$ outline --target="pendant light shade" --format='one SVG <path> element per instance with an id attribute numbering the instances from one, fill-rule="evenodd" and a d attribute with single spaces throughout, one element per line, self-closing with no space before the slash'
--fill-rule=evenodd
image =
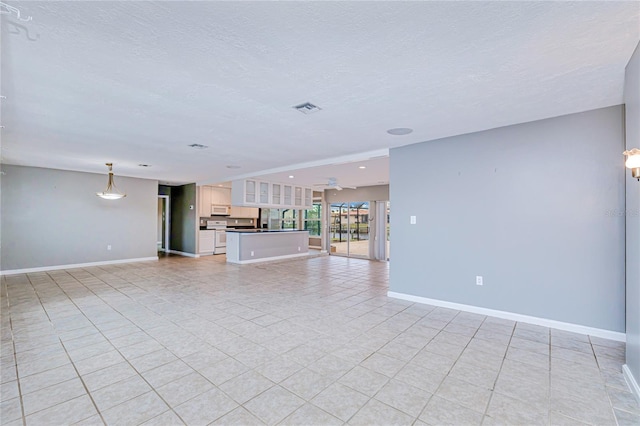
<path id="1" fill-rule="evenodd" d="M 104 199 L 110 200 L 114 200 L 126 197 L 126 194 L 121 193 L 116 187 L 114 183 L 112 168 L 112 163 L 105 163 L 109 170 L 108 184 L 106 188 L 103 192 L 97 192 L 96 195 Z"/>
<path id="2" fill-rule="evenodd" d="M 631 169 L 632 177 L 638 179 L 640 182 L 640 149 L 635 148 L 622 152 L 627 158 L 625 164 L 627 168 Z"/>

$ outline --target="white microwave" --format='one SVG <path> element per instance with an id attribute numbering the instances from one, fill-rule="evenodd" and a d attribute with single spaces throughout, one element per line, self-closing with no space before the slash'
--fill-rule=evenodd
<path id="1" fill-rule="evenodd" d="M 211 208 L 211 215 L 224 216 L 229 216 L 230 214 L 230 206 L 220 205 L 212 205 Z"/>

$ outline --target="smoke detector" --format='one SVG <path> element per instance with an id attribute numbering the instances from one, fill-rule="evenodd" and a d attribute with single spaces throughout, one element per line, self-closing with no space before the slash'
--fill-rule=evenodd
<path id="1" fill-rule="evenodd" d="M 294 106 L 293 108 L 304 114 L 311 114 L 317 112 L 321 110 L 321 108 L 309 102 L 307 102 L 302 104 Z"/>

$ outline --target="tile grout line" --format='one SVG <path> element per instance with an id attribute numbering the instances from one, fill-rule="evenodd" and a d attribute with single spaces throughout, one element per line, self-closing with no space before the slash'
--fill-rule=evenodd
<path id="1" fill-rule="evenodd" d="M 489 398 L 487 401 L 480 423 L 482 424 L 489 418 L 488 413 L 489 407 L 493 398 L 495 390 L 495 386 L 499 378 L 502 371 L 502 368 L 506 359 L 512 338 L 518 323 L 515 321 L 511 329 L 511 333 L 509 336 L 509 340 L 506 346 L 498 372 L 490 390 Z M 485 317 L 480 327 L 478 327 L 478 332 L 482 325 L 486 322 L 488 316 Z M 474 336 L 477 334 L 477 330 Z"/>
<path id="2" fill-rule="evenodd" d="M 55 326 L 50 317 L 49 313 L 42 302 L 42 300 L 31 279 L 27 273 L 27 279 L 28 279 L 41 306 L 49 322 L 52 326 L 56 333 L 58 340 L 62 346 L 68 359 L 73 367 L 75 372 L 81 383 L 86 393 L 99 416 L 104 425 L 107 425 L 91 394 L 90 393 L 83 379 L 70 356 L 64 343 L 60 338 L 58 331 Z M 57 283 L 54 278 L 47 274 L 52 281 L 57 285 Z M 71 300 L 65 291 L 61 289 L 67 298 Z M 59 405 L 67 401 L 64 401 L 55 405 Z M 74 397 L 68 401 L 75 399 Z M 48 409 L 52 407 L 48 407 L 44 409 Z M 81 421 L 86 419 L 80 419 Z M 73 302 L 75 306 L 75 302 Z M 92 416 L 86 417 L 88 418 Z"/>
<path id="3" fill-rule="evenodd" d="M 26 419 L 23 398 L 22 390 L 20 382 L 20 376 L 18 368 L 18 359 L 16 349 L 15 340 L 15 336 L 13 328 L 13 323 L 12 312 L 9 294 L 9 285 L 6 286 L 7 307 L 9 311 L 9 326 L 11 331 L 12 343 L 13 354 L 14 360 L 14 366 L 16 374 L 16 382 L 18 389 L 18 394 L 21 410 L 21 419 L 24 426 L 26 426 Z M 3 276 L 3 282 L 5 279 Z"/>
<path id="4" fill-rule="evenodd" d="M 150 388 L 162 401 L 169 408 L 164 412 L 171 411 L 182 421 L 186 424 L 184 421 L 167 402 L 147 380 L 130 362 L 127 357 L 124 356 L 117 347 L 111 344 L 111 340 L 104 335 L 102 330 L 89 318 L 85 315 L 83 310 L 68 296 L 67 292 L 58 285 L 61 290 L 71 301 L 79 310 L 96 329 L 111 345 L 114 349 L 124 360 L 138 375 Z M 104 424 L 107 425 L 107 423 L 104 418 L 101 410 L 99 410 L 93 398 L 80 374 L 75 365 L 75 363 L 68 354 L 65 346 L 65 351 L 78 375 L 85 389 Z M 120 312 L 99 296 L 91 289 L 89 288 L 83 283 L 76 278 L 69 274 L 69 275 L 73 277 L 75 281 L 86 288 L 97 297 L 117 312 L 122 315 Z M 161 344 L 162 347 L 176 357 L 176 358 L 181 360 L 182 359 L 175 354 L 163 345 Z M 124 401 L 119 404 L 117 404 L 113 407 L 109 407 L 106 411 L 110 409 L 125 403 L 129 401 Z M 115 288 L 97 277 L 96 278 L 98 279 L 106 285 L 110 286 L 111 288 Z M 146 334 L 155 341 L 157 340 L 143 331 Z M 155 416 L 142 422 L 150 420 L 158 416 Z M 56 284 L 55 278 L 51 277 Z M 94 277 L 96 276 L 90 273 L 88 273 Z M 62 344 L 64 348 L 64 343 L 61 341 Z M 158 414 L 159 416 L 165 412 Z M 141 395 L 147 394 L 146 392 Z M 139 395 L 133 398 L 141 396 Z M 99 369 L 98 371 L 103 369 Z M 117 289 L 114 290 L 118 291 Z"/>
<path id="5" fill-rule="evenodd" d="M 182 418 L 165 400 L 161 395 L 159 395 L 154 386 L 152 386 L 136 368 L 132 365 L 130 363 L 124 355 L 123 358 L 138 374 L 149 386 L 158 396 L 169 408 L 174 413 L 186 424 Z M 91 289 L 89 288 L 76 278 L 74 277 L 75 280 L 80 284 L 84 286 L 95 295 L 114 310 L 122 315 L 122 314 L 118 309 L 98 295 Z M 117 288 L 115 288 L 108 283 L 93 274 L 92 275 L 89 271 L 88 273 L 105 284 L 111 287 L 115 290 L 119 292 L 130 299 L 138 303 L 135 299 L 133 299 L 128 295 L 119 291 Z M 226 395 L 233 400 L 233 398 L 221 389 L 207 378 L 202 375 L 198 370 L 193 369 L 194 371 L 202 377 L 208 382 L 212 384 L 216 389 L 218 389 Z M 177 359 L 182 361 L 183 362 L 181 357 L 177 356 L 174 352 L 164 346 L 165 345 L 159 344 L 164 348 L 162 349 L 166 350 L 176 357 Z M 87 317 L 87 321 L 88 319 L 100 333 L 108 341 L 110 341 L 102 332 L 93 322 L 92 320 Z M 235 360 L 235 357 L 223 351 L 220 352 L 225 353 L 226 356 Z M 202 394 L 199 394 L 183 402 L 184 403 L 185 403 L 201 395 Z M 169 322 L 171 322 L 175 325 L 188 332 L 191 334 L 190 332 L 172 321 Z M 146 334 L 152 339 L 156 342 L 157 340 L 144 331 L 142 331 Z M 119 349 L 114 346 L 114 348 L 121 356 L 122 354 Z M 225 382 L 225 383 L 229 381 L 234 379 L 236 377 L 233 377 L 226 381 Z M 175 381 L 181 379 L 179 378 L 178 378 L 168 383 L 176 382 Z M 255 371 L 255 370 L 248 366 L 247 366 L 250 370 L 251 371 Z M 244 409 L 244 404 L 239 404 L 240 407 L 241 405 Z M 259 395 L 267 391 L 266 390 L 262 392 Z M 82 313 L 82 309 L 78 308 Z M 252 399 L 258 396 L 258 395 L 257 395 L 252 398 Z M 274 385 L 279 386 L 277 383 Z M 62 291 L 66 293 L 65 291 L 61 289 Z M 260 373 L 255 372 L 259 375 Z M 227 414 L 226 412 L 223 416 Z M 196 336 L 194 335 L 194 337 L 198 337 Z M 129 282 L 128 279 L 127 282 Z"/>
<path id="6" fill-rule="evenodd" d="M 604 385 L 604 392 L 606 393 L 609 404 L 610 411 L 612 411 L 615 422 L 619 425 L 618 417 L 615 412 L 615 408 L 611 396 L 607 390 L 606 382 Z M 600 362 L 597 355 L 595 351 L 594 344 L 591 339 L 591 336 L 587 336 L 589 340 L 589 344 L 597 365 L 598 367 L 598 376 L 602 378 L 602 370 L 600 367 Z"/>
<path id="7" fill-rule="evenodd" d="M 240 284 L 241 287 L 232 289 L 224 293 L 218 293 L 219 287 L 212 291 L 205 287 L 209 284 L 206 277 L 210 276 L 211 272 L 206 270 L 205 266 L 209 266 L 214 264 L 210 264 L 191 270 L 184 268 L 179 268 L 178 272 L 170 274 L 166 277 L 171 281 L 181 283 L 180 288 L 176 293 L 179 299 L 173 300 L 172 305 L 179 309 L 184 309 L 195 316 L 194 322 L 184 323 L 185 315 L 170 315 L 164 318 L 164 308 L 160 309 L 156 309 L 154 299 L 148 299 L 144 294 L 156 294 L 158 301 L 164 301 L 169 300 L 172 290 L 167 282 L 158 273 L 154 273 L 153 268 L 137 269 L 133 269 L 125 267 L 111 268 L 107 269 L 103 268 L 93 270 L 91 268 L 76 273 L 76 271 L 65 271 L 69 277 L 73 277 L 74 281 L 67 286 L 64 276 L 61 280 L 60 287 L 64 286 L 66 292 L 71 295 L 76 299 L 84 294 L 83 289 L 87 290 L 94 295 L 96 299 L 91 298 L 87 301 L 83 300 L 79 300 L 83 309 L 78 308 L 79 305 L 74 303 L 76 309 L 79 309 L 78 314 L 82 314 L 87 319 L 89 315 L 101 324 L 99 331 L 92 320 L 89 323 L 93 325 L 92 329 L 99 332 L 101 336 L 110 335 L 117 335 L 122 332 L 126 333 L 122 336 L 126 336 L 132 333 L 127 325 L 121 325 L 114 312 L 118 312 L 122 318 L 127 324 L 131 324 L 131 329 L 139 330 L 147 335 L 147 328 L 139 325 L 149 324 L 153 328 L 153 321 L 150 321 L 151 317 L 147 318 L 146 315 L 159 315 L 158 318 L 162 318 L 168 321 L 167 326 L 171 327 L 176 326 L 181 330 L 185 331 L 191 336 L 205 343 L 209 343 L 203 340 L 207 334 L 201 331 L 199 323 L 205 324 L 208 323 L 217 325 L 217 314 L 225 311 L 231 308 L 234 310 L 242 308 L 256 310 L 264 315 L 276 315 L 278 307 L 283 308 L 282 304 L 271 297 L 266 297 L 262 303 L 258 299 L 261 297 L 268 296 L 274 293 L 281 293 L 284 289 L 283 284 L 279 285 L 276 279 L 272 276 L 273 270 L 264 277 L 264 286 L 258 289 L 254 287 L 249 286 L 250 281 L 255 281 L 256 276 L 252 270 L 248 273 L 238 274 L 237 271 L 231 271 L 224 274 L 229 281 L 227 285 L 234 284 Z M 346 339 L 342 347 L 349 347 L 348 343 L 359 336 L 362 336 L 366 330 L 371 330 L 379 326 L 384 326 L 386 324 L 392 338 L 387 338 L 385 332 L 380 341 L 385 341 L 384 345 L 371 352 L 375 353 L 380 351 L 386 345 L 388 345 L 416 324 L 421 318 L 425 318 L 428 314 L 418 311 L 414 312 L 418 318 L 405 328 L 405 322 L 401 320 L 394 322 L 394 319 L 409 311 L 414 304 L 402 307 L 400 311 L 395 311 L 396 308 L 400 309 L 400 306 L 390 306 L 388 302 L 384 304 L 382 295 L 377 295 L 378 291 L 371 286 L 369 295 L 367 293 L 365 280 L 357 280 L 351 279 L 348 283 L 343 280 L 337 279 L 341 274 L 334 274 L 333 278 L 329 277 L 324 277 L 325 273 L 320 274 L 320 268 L 312 273 L 324 276 L 297 282 L 302 286 L 293 289 L 293 293 L 286 297 L 286 301 L 294 303 L 297 301 L 302 303 L 306 307 L 312 307 L 313 300 L 317 301 L 318 297 L 322 298 L 323 305 L 328 307 L 335 302 L 335 309 L 328 310 L 323 314 L 314 315 L 311 310 L 312 316 L 304 316 L 304 309 L 296 309 L 294 315 L 287 315 L 281 318 L 281 322 L 296 322 L 299 318 L 307 329 L 316 336 L 329 336 L 325 333 L 328 327 L 320 326 L 325 319 L 330 319 L 333 314 L 338 315 L 336 325 L 344 323 L 348 325 L 343 332 L 339 333 L 339 337 Z M 74 325 L 72 321 L 63 322 L 70 313 L 71 315 L 72 306 L 59 308 L 51 303 L 56 302 L 44 282 L 37 285 L 37 294 L 47 300 L 47 306 L 51 305 L 55 309 L 51 313 L 51 318 L 58 318 L 55 323 L 60 323 L 61 331 Z M 220 294 L 226 306 L 214 309 L 214 313 L 211 317 L 206 315 L 202 305 L 188 293 L 192 290 L 201 290 L 205 292 L 207 298 L 214 297 Z M 22 299 L 17 301 L 20 303 L 19 308 L 23 308 L 24 312 L 20 312 L 21 316 L 27 314 L 29 317 L 25 321 L 15 322 L 13 324 L 17 331 L 20 331 L 30 323 L 27 321 L 39 320 L 34 310 L 32 314 L 29 305 L 22 305 Z M 458 311 L 453 318 L 449 317 L 448 322 L 443 322 L 443 324 L 434 336 L 424 340 L 428 342 L 417 351 L 423 350 L 433 339 L 442 336 L 442 331 L 450 331 L 445 329 L 448 325 L 453 323 L 457 318 L 464 319 Z M 380 308 L 380 318 L 384 319 L 378 323 L 378 318 L 373 317 L 377 323 L 367 328 L 360 328 L 362 324 L 366 324 L 366 321 L 358 319 L 369 313 L 376 311 Z M 282 356 L 297 348 L 309 343 L 308 339 L 301 342 L 297 342 L 297 346 L 291 347 L 283 340 L 281 343 L 276 345 L 278 347 L 277 356 Z M 283 326 L 273 328 L 278 331 L 279 336 L 288 336 L 295 340 L 295 337 L 301 337 L 305 332 L 300 331 L 301 335 L 296 336 L 297 331 L 283 325 Z M 264 325 L 260 324 L 252 318 L 250 319 L 240 312 L 239 325 L 250 323 L 256 324 L 267 329 L 274 324 Z M 257 343 L 251 338 L 245 337 L 253 333 L 248 332 L 246 327 L 241 326 L 244 331 L 237 335 L 263 348 L 262 343 Z M 352 312 L 357 316 L 352 316 L 348 314 L 350 309 L 361 304 L 367 307 L 367 313 Z M 461 356 L 464 352 L 464 348 L 457 358 L 449 369 L 444 378 L 440 383 L 434 394 L 458 363 Z M 480 327 L 491 317 L 485 317 L 480 326 L 471 325 L 474 321 L 466 322 L 463 321 L 458 324 L 466 326 L 473 326 L 477 328 L 474 337 L 481 331 Z M 129 300 L 137 306 L 145 306 L 145 312 L 140 315 L 136 315 L 135 306 L 129 304 L 125 299 Z M 503 356 L 496 380 L 494 380 L 494 387 L 502 372 L 507 357 Z M 603 358 L 602 364 L 610 368 L 616 367 L 609 358 Z M 232 329 L 240 330 L 235 325 L 231 327 L 228 325 L 219 325 L 224 329 L 228 330 L 235 335 L 236 333 Z M 187 346 L 175 344 L 175 349 L 181 353 L 188 353 L 183 349 L 189 349 Z M 128 347 L 132 342 L 136 343 L 134 337 L 128 340 L 124 339 L 118 344 L 123 344 Z M 91 309 L 95 303 L 105 304 L 95 314 Z M 14 352 L 22 347 L 23 343 L 14 340 L 13 347 Z M 516 337 L 516 331 L 512 328 L 507 350 L 510 347 L 513 337 Z M 452 335 L 447 334 L 457 346 L 462 341 Z M 149 328 L 149 331 L 160 338 L 164 337 L 158 334 L 161 330 L 156 328 L 155 331 Z M 481 348 L 487 349 L 485 353 L 492 353 L 490 345 L 480 345 Z M 167 350 L 168 353 L 173 354 L 173 351 L 168 350 L 164 345 L 160 345 L 156 350 Z M 386 379 L 386 383 L 394 379 L 398 376 L 399 372 L 395 372 L 391 377 Z M 549 369 L 552 361 L 551 350 L 552 342 L 549 345 Z M 61 333 L 60 336 L 65 335 L 72 337 L 83 333 L 70 333 Z M 153 279 L 159 279 L 158 283 L 155 287 L 158 292 L 154 293 Z M 465 335 L 466 331 L 462 329 L 456 330 L 456 334 Z M 464 347 L 466 348 L 471 348 L 470 344 L 473 340 L 473 335 Z M 236 355 L 230 355 L 222 350 L 221 352 L 232 359 L 236 359 Z M 324 259 L 319 259 L 317 265 L 324 265 L 327 263 Z M 485 411 L 485 416 L 492 399 L 489 397 Z M 352 367 L 340 377 L 342 377 L 352 371 L 356 367 Z M 111 327 L 103 333 L 101 330 L 103 326 L 107 329 L 107 323 Z M 249 371 L 253 371 L 260 375 L 256 370 L 247 364 Z M 105 317 L 96 316 L 101 313 L 101 309 L 104 309 Z M 406 366 L 409 361 L 404 361 L 402 356 L 399 360 Z M 235 353 L 240 346 L 235 346 L 230 350 Z M 278 265 L 276 272 L 280 273 L 284 270 Z M 215 347 L 215 341 L 212 341 L 207 347 Z M 530 363 L 538 360 L 525 357 Z M 289 349 L 283 354 L 279 352 L 286 347 Z M 74 346 L 78 343 L 82 343 L 82 340 L 74 340 Z M 374 396 L 368 398 L 367 403 L 378 394 L 374 392 Z M 28 298 L 28 293 L 20 293 L 20 295 Z M 591 351 L 595 351 L 595 347 L 591 341 Z M 606 371 L 600 369 L 600 376 L 602 376 Z M 68 341 L 67 342 L 70 345 L 72 354 L 75 350 Z M 332 383 L 338 383 L 339 378 L 334 380 L 332 378 Z M 360 340 L 364 346 L 368 340 Z M 296 412 L 300 407 L 290 413 L 287 417 Z M 300 267 L 296 267 L 298 273 L 303 269 Z M 549 419 L 550 410 L 547 410 L 547 419 Z M 389 305 L 389 308 L 384 312 L 385 305 Z M 170 340 L 162 339 L 168 344 L 170 344 Z M 394 358 L 399 359 L 392 355 L 394 351 L 388 352 Z M 318 414 L 325 411 L 319 408 Z M 93 279 L 99 280 L 99 283 L 94 283 Z M 172 267 L 172 263 L 163 265 Z M 183 274 L 182 280 L 177 274 Z M 81 321 L 82 317 L 79 315 L 77 320 Z M 277 386 L 281 386 L 282 381 L 277 383 Z M 383 401 L 381 406 L 388 406 Z M 124 327 L 120 332 L 118 326 Z M 84 271 L 88 276 L 80 274 Z M 323 289 L 327 289 L 327 293 L 323 293 Z M 596 365 L 600 368 L 600 361 Z M 427 401 L 431 400 L 432 396 L 428 399 L 424 399 Z M 611 397 L 609 394 L 609 400 L 611 405 Z M 62 347 L 66 350 L 64 342 Z M 106 339 L 105 343 L 112 340 Z M 314 327 L 315 323 L 320 327 Z M 182 360 L 182 356 L 176 358 Z M 116 336 L 113 340 L 118 341 Z M 136 349 L 135 353 L 141 352 Z M 244 296 L 249 298 L 243 300 Z M 245 409 L 243 404 L 239 405 Z M 405 411 L 398 409 L 401 413 Z M 446 345 L 443 350 L 446 352 Z M 329 353 L 334 354 L 335 350 Z M 269 269 L 265 267 L 265 272 Z M 77 281 L 81 285 L 76 285 Z M 387 316 L 390 312 L 392 316 Z M 376 337 L 372 333 L 371 337 Z M 411 343 L 411 339 L 406 341 Z M 336 348 L 340 349 L 340 344 Z M 141 349 L 146 349 L 142 345 Z M 202 350 L 206 353 L 206 348 Z M 302 400 L 307 400 L 303 396 Z M 362 408 L 356 412 L 361 412 Z M 483 418 L 482 421 L 489 420 Z M 354 344 L 350 346 L 355 348 Z M 208 366 L 208 363 L 202 365 Z M 119 293 L 121 296 L 114 294 Z M 441 317 L 446 318 L 443 314 Z M 159 414 L 154 417 L 163 415 Z M 52 313 L 56 313 L 55 317 Z M 78 339 L 82 339 L 81 335 Z M 117 353 L 121 353 L 117 349 Z M 133 371 L 137 371 L 134 367 Z M 96 273 L 100 275 L 93 275 Z M 29 302 L 26 298 L 25 301 Z M 431 312 L 433 312 L 433 306 Z"/>

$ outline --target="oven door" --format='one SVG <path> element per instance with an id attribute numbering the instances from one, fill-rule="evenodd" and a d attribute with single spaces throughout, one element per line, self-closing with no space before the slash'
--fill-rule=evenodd
<path id="1" fill-rule="evenodd" d="M 222 253 L 226 253 L 226 232 L 227 231 L 218 229 L 215 233 L 215 253 L 218 254 Z"/>

